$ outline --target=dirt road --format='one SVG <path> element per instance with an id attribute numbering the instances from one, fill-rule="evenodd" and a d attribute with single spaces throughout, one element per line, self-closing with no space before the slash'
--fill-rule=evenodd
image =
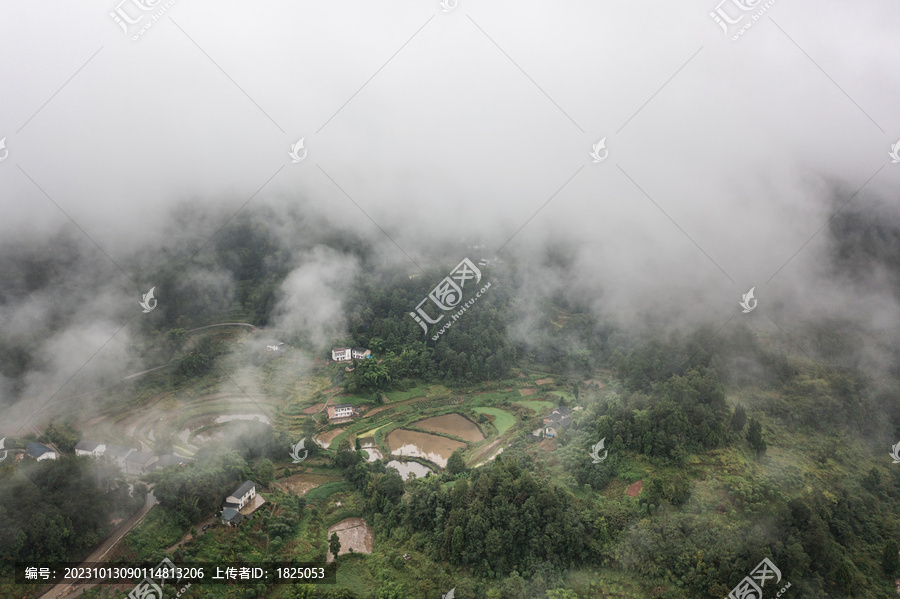
<path id="1" fill-rule="evenodd" d="M 88 556 L 83 561 L 83 563 L 100 563 L 113 547 L 117 545 L 121 539 L 143 519 L 158 502 L 151 490 L 147 496 L 144 506 L 134 515 L 120 526 L 99 546 Z M 67 583 L 56 584 L 50 591 L 41 596 L 41 599 L 62 599 L 69 597 L 78 596 L 85 585 L 80 583 Z"/>

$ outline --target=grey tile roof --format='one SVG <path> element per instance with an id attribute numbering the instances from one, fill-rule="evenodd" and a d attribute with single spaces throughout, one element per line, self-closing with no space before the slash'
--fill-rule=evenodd
<path id="1" fill-rule="evenodd" d="M 251 481 L 247 480 L 228 496 L 239 497 L 237 498 L 243 497 L 247 493 L 253 488 L 255 487 L 255 483 Z"/>

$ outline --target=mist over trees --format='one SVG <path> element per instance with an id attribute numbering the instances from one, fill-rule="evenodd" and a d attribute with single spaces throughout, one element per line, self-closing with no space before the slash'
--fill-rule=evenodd
<path id="1" fill-rule="evenodd" d="M 58 459 L 18 464 L 0 464 L 0 558 L 1 576 L 11 575 L 10 566 L 17 561 L 46 562 L 53 561 L 75 561 L 101 541 L 113 528 L 111 521 L 115 518 L 127 518 L 144 505 L 144 484 L 130 490 L 117 466 L 88 457 L 63 456 Z"/>

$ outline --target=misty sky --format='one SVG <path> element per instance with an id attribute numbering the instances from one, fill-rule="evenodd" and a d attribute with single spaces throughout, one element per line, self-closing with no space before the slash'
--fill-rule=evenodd
<path id="1" fill-rule="evenodd" d="M 37 243 L 73 227 L 110 257 L 87 276 L 71 275 L 71 286 L 103 279 L 104 286 L 80 293 L 77 323 L 52 337 L 34 339 L 58 359 L 56 377 L 33 388 L 57 388 L 112 337 L 153 282 L 123 275 L 113 263 L 176 254 L 186 241 L 171 229 L 173 209 L 185 204 L 210 207 L 210 219 L 188 233 L 206 240 L 243 206 L 302 211 L 370 240 L 384 263 L 403 264 L 435 244 L 465 242 L 448 267 L 465 257 L 465 245 L 480 244 L 525 264 L 526 305 L 561 289 L 588 301 L 599 315 L 627 321 L 648 310 L 722 323 L 737 312 L 741 295 L 755 285 L 760 307 L 779 306 L 784 313 L 854 314 L 872 329 L 897 328 L 899 309 L 874 272 L 870 287 L 858 290 L 831 276 L 823 264 L 830 238 L 817 232 L 844 203 L 895 219 L 900 168 L 887 154 L 900 138 L 900 3 L 777 0 L 735 42 L 732 38 L 765 4 L 744 13 L 730 0 L 720 9 L 740 22 L 724 33 L 710 16 L 717 2 L 464 1 L 445 13 L 438 1 L 271 3 L 177 1 L 135 42 L 132 38 L 166 3 L 142 11 L 156 0 L 15 3 L 7 0 L 0 9 L 0 133 L 9 155 L 0 165 L 0 233 L 5 247 Z M 360 265 L 325 248 L 310 253 L 285 282 L 284 300 L 313 307 L 305 317 L 281 306 L 282 326 L 318 330 L 322 343 L 341 329 L 340 310 L 330 308 Z M 53 314 L 55 298 L 36 298 L 17 305 L 0 305 L 0 327 L 20 332 Z M 129 371 L 127 331 L 107 345 L 91 368 Z M 576 249 L 570 270 L 548 267 L 546 250 L 559 242 Z M 595 165 L 588 152 L 604 136 L 609 157 Z M 287 152 L 303 137 L 307 158 L 293 165 Z M 118 8 L 136 22 L 125 33 L 109 14 Z"/>

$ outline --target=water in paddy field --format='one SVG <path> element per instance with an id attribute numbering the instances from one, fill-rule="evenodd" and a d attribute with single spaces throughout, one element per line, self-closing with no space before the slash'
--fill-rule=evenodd
<path id="1" fill-rule="evenodd" d="M 416 427 L 447 434 L 451 434 L 471 442 L 481 441 L 485 438 L 480 429 L 477 425 L 468 419 L 458 414 L 447 414 L 444 415 L 425 419 L 414 423 Z"/>
<path id="2" fill-rule="evenodd" d="M 373 462 L 383 458 L 384 456 L 374 443 L 366 443 L 361 445 L 361 449 L 365 450 L 368 454 L 367 462 Z"/>
<path id="3" fill-rule="evenodd" d="M 433 462 L 441 467 L 445 467 L 449 458 L 456 449 L 465 448 L 466 443 L 435 435 L 413 431 L 398 429 L 389 433 L 386 440 L 392 455 L 419 457 Z"/>
<path id="4" fill-rule="evenodd" d="M 397 469 L 404 481 L 408 479 L 411 473 L 415 474 L 416 478 L 424 478 L 431 470 L 422 464 L 415 462 L 402 462 L 395 460 L 388 462 L 387 467 Z"/>

